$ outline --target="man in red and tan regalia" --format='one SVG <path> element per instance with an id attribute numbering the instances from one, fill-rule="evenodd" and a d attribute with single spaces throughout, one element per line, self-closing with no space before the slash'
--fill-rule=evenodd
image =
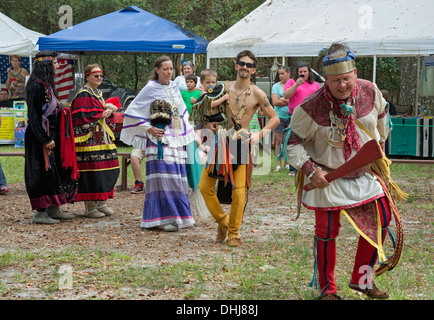
<path id="1" fill-rule="evenodd" d="M 362 292 L 372 298 L 388 298 L 388 294 L 375 286 L 372 279 L 372 271 L 378 259 L 382 264 L 374 273 L 378 275 L 387 270 L 391 270 L 398 263 L 402 246 L 402 233 L 400 219 L 389 190 L 393 186 L 394 195 L 405 196 L 390 178 L 388 168 L 390 161 L 383 156 L 369 167 L 354 168 L 353 172 L 331 182 L 324 176 L 329 172 L 338 168 L 356 155 L 361 148 L 370 140 L 376 140 L 382 147 L 389 133 L 386 102 L 376 85 L 366 80 L 358 79 L 354 53 L 345 44 L 335 43 L 323 53 L 322 66 L 326 81 L 323 87 L 307 97 L 294 111 L 290 126 L 291 132 L 287 148 L 287 156 L 291 165 L 299 170 L 299 178 L 304 176 L 304 183 L 311 185 L 313 189 L 302 193 L 302 204 L 315 212 L 315 240 L 314 244 L 315 270 L 314 280 L 320 292 L 320 299 L 339 299 L 334 274 L 336 259 L 336 245 L 335 240 L 339 232 L 341 215 L 345 215 L 360 234 L 353 271 L 349 285 L 352 289 Z M 386 260 L 382 245 L 393 214 L 398 222 L 398 242 L 393 256 Z"/>

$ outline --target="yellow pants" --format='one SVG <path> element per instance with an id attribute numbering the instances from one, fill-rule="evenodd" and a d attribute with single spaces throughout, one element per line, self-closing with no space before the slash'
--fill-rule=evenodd
<path id="1" fill-rule="evenodd" d="M 228 225 L 228 238 L 238 237 L 238 232 L 243 218 L 246 192 L 246 165 L 239 165 L 237 169 L 234 172 L 234 187 L 232 190 L 232 196 L 231 209 L 228 217 L 227 213 L 224 212 L 219 202 L 215 188 L 217 178 L 212 178 L 208 176 L 208 171 L 204 168 L 200 179 L 199 188 L 209 210 L 217 223 L 223 225 Z"/>

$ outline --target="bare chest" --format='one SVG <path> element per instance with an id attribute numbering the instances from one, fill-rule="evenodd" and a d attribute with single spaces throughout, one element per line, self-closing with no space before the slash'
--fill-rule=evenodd
<path id="1" fill-rule="evenodd" d="M 229 90 L 229 98 L 226 109 L 226 115 L 229 120 L 229 126 L 233 127 L 235 122 L 239 123 L 243 128 L 248 129 L 249 124 L 258 107 L 258 103 L 255 99 L 253 92 L 253 85 L 245 91 L 238 95 L 235 89 Z"/>

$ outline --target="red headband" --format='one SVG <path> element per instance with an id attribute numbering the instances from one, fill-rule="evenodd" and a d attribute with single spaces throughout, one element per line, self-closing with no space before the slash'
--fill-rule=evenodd
<path id="1" fill-rule="evenodd" d="M 85 76 L 95 73 L 102 73 L 102 69 L 101 71 L 92 71 L 85 74 Z"/>

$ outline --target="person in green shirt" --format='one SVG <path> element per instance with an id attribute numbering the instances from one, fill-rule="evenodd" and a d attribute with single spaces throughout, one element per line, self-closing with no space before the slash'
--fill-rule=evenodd
<path id="1" fill-rule="evenodd" d="M 193 105 L 200 96 L 201 95 L 201 91 L 197 89 L 197 76 L 192 74 L 186 76 L 185 79 L 187 87 L 187 90 L 185 90 L 181 91 L 181 95 L 187 107 L 188 113 L 191 114 L 192 105 Z"/>

